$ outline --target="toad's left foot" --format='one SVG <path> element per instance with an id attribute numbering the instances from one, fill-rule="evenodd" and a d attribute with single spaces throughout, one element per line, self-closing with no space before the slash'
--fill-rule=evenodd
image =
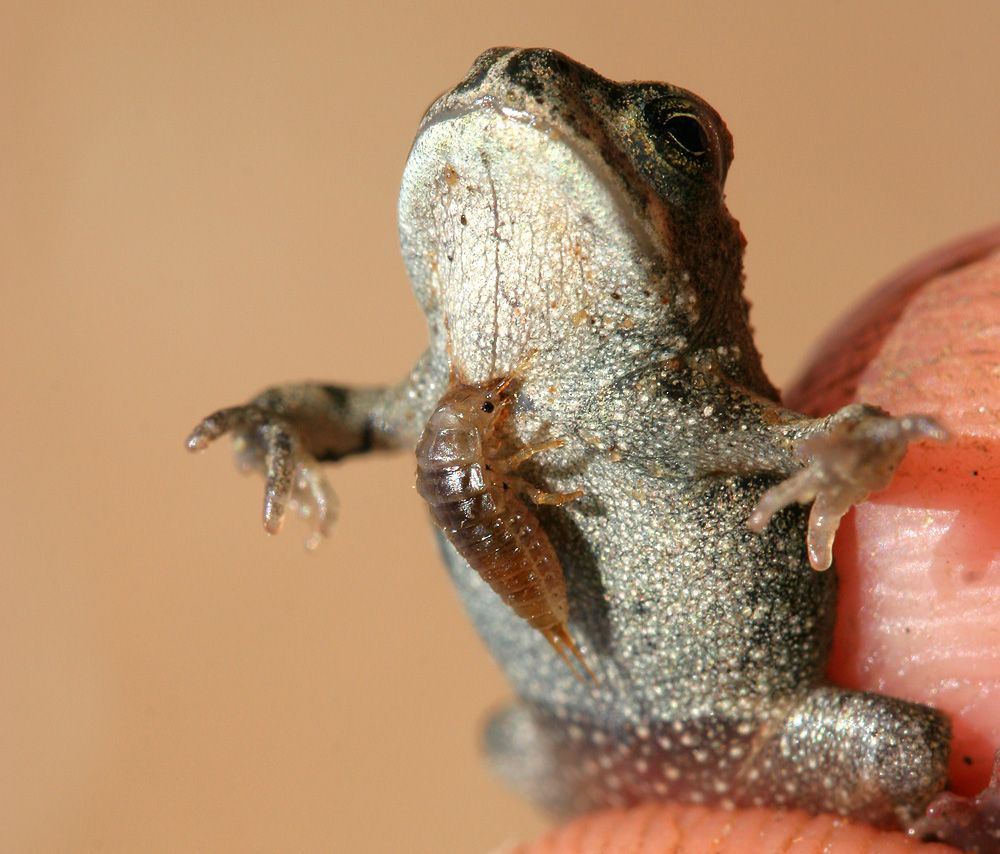
<path id="1" fill-rule="evenodd" d="M 939 841 L 976 854 L 995 854 L 1000 851 L 1000 750 L 995 755 L 991 778 L 987 788 L 973 798 L 967 798 L 948 792 L 941 793 L 928 807 L 925 815 L 912 826 L 910 833 L 926 841 Z"/>
<path id="2" fill-rule="evenodd" d="M 945 440 L 948 434 L 938 422 L 925 415 L 893 417 L 869 407 L 852 407 L 843 411 L 844 418 L 835 418 L 829 431 L 802 440 L 795 450 L 807 462 L 805 467 L 763 494 L 748 522 L 750 529 L 758 533 L 763 530 L 777 511 L 790 504 L 812 502 L 807 539 L 810 564 L 817 570 L 827 569 L 831 565 L 833 539 L 841 519 L 853 505 L 865 500 L 869 494 L 888 485 L 910 442 L 923 439 Z"/>

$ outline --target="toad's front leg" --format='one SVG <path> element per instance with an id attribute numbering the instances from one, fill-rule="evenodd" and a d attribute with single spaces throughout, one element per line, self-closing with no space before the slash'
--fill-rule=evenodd
<path id="1" fill-rule="evenodd" d="M 237 463 L 242 470 L 260 470 L 266 478 L 263 512 L 264 529 L 273 534 L 279 531 L 288 506 L 311 522 L 312 532 L 305 544 L 312 549 L 329 533 L 333 520 L 334 498 L 320 464 L 371 451 L 406 447 L 414 442 L 430 408 L 444 382 L 444 371 L 435 369 L 430 357 L 424 356 L 404 382 L 391 387 L 353 388 L 313 383 L 284 385 L 267 389 L 247 403 L 218 410 L 200 421 L 186 440 L 187 448 L 198 452 L 226 433 L 231 434 Z"/>
<path id="2" fill-rule="evenodd" d="M 823 419 L 800 421 L 783 429 L 794 446 L 795 454 L 804 463 L 803 467 L 763 494 L 748 522 L 749 527 L 758 533 L 763 530 L 777 511 L 793 503 L 812 503 L 807 534 L 807 547 L 810 564 L 815 570 L 825 570 L 831 565 L 833 540 L 841 519 L 852 506 L 865 500 L 869 494 L 888 485 L 910 442 L 928 439 L 943 441 L 948 437 L 944 428 L 932 418 L 922 415 L 892 416 L 878 408 L 862 404 L 852 404 Z"/>

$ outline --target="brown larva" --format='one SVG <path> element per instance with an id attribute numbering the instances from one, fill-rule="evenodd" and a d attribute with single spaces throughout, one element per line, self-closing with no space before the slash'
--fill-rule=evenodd
<path id="1" fill-rule="evenodd" d="M 523 447 L 504 456 L 502 427 L 514 400 L 508 389 L 516 375 L 475 383 L 462 382 L 453 371 L 448 387 L 431 415 L 416 448 L 417 470 L 416 489 L 428 503 L 433 520 L 464 559 L 518 615 L 537 628 L 574 673 L 567 649 L 593 681 L 597 681 L 567 630 L 568 608 L 565 580 L 559 558 L 534 512 L 517 496 L 522 494 L 536 504 L 562 505 L 584 494 L 579 490 L 569 493 L 548 493 L 529 484 L 514 471 L 534 454 L 560 446 L 563 440 L 555 439 Z"/>

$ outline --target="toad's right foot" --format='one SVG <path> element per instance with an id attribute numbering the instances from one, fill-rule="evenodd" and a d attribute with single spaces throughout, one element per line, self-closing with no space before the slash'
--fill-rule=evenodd
<path id="1" fill-rule="evenodd" d="M 316 459 L 304 451 L 296 431 L 280 416 L 255 402 L 216 411 L 202 420 L 187 438 L 186 445 L 190 451 L 201 451 L 225 433 L 231 433 L 237 465 L 244 471 L 259 470 L 266 476 L 263 510 L 263 523 L 267 533 L 274 534 L 280 530 L 287 506 L 312 522 L 312 532 L 306 541 L 306 548 L 313 549 L 327 536 L 334 520 L 335 499 Z"/>

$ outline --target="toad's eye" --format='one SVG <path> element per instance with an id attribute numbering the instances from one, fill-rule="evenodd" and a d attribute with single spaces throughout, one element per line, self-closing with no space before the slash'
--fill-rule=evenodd
<path id="1" fill-rule="evenodd" d="M 495 409 L 493 402 L 487 401 L 483 403 L 481 408 L 483 412 L 488 413 L 492 413 Z"/>
<path id="2" fill-rule="evenodd" d="M 670 118 L 663 127 L 664 131 L 679 145 L 692 155 L 700 155 L 705 153 L 709 146 L 707 136 L 704 129 L 694 116 L 679 114 Z"/>
<path id="3" fill-rule="evenodd" d="M 675 167 L 694 177 L 717 171 L 719 167 L 710 130 L 706 127 L 698 113 L 686 99 L 671 95 L 651 101 L 642 109 L 651 140 L 662 158 Z"/>
<path id="4" fill-rule="evenodd" d="M 668 139 L 690 156 L 699 157 L 707 153 L 710 147 L 708 135 L 698 118 L 692 114 L 683 110 L 682 106 L 672 99 L 659 99 L 646 105 L 644 113 L 652 135 Z"/>

